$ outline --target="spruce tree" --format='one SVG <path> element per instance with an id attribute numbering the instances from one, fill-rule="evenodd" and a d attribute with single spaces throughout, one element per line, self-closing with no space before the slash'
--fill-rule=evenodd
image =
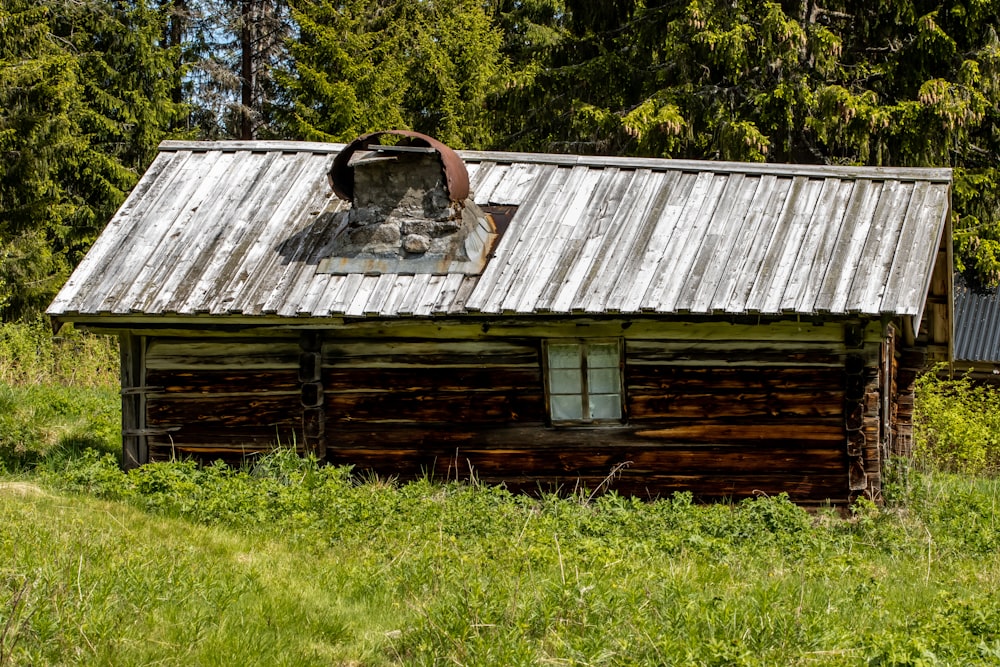
<path id="1" fill-rule="evenodd" d="M 400 0 L 370 1 L 292 0 L 292 13 L 301 33 L 291 48 L 292 62 L 280 77 L 287 101 L 281 118 L 289 134 L 303 139 L 345 141 L 372 130 L 405 128 L 427 133 L 456 147 L 482 147 L 491 141 L 487 99 L 500 83 L 506 62 L 500 51 L 502 34 L 480 3 L 470 0 Z"/>
<path id="2" fill-rule="evenodd" d="M 108 2 L 97 0 L 46 0 L 42 3 L 19 0 L 8 0 L 0 9 L 0 314 L 6 319 L 32 316 L 41 312 L 155 155 L 156 147 L 178 108 L 170 99 L 170 87 L 174 74 L 169 59 L 155 44 L 162 31 L 162 18 L 142 1 Z"/>

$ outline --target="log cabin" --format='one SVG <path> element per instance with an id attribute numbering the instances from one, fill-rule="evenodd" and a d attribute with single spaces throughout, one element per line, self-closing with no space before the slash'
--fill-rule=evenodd
<path id="1" fill-rule="evenodd" d="M 368 134 L 347 145 L 286 142 L 168 142 L 47 310 L 55 327 L 67 322 L 120 339 L 124 466 L 179 457 L 238 462 L 280 446 L 389 477 L 473 478 L 522 490 L 607 491 L 653 499 L 686 489 L 703 501 L 785 493 L 800 504 L 845 504 L 862 495 L 879 501 L 886 463 L 910 451 L 914 378 L 928 363 L 951 359 L 953 309 L 950 216 L 951 170 L 740 163 L 453 150 L 430 138 L 405 131 Z"/>

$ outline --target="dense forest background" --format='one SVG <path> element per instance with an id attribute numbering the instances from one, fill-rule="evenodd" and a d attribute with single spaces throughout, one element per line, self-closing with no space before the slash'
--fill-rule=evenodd
<path id="1" fill-rule="evenodd" d="M 163 138 L 349 140 L 366 131 L 404 127 L 428 133 L 456 147 L 754 161 L 953 167 L 956 262 L 969 278 L 985 288 L 1000 282 L 1000 38 L 1000 0 L 787 0 L 769 3 L 748 0 L 28 0 L 0 0 L 0 319 L 32 318 L 42 311 L 152 159 Z"/>

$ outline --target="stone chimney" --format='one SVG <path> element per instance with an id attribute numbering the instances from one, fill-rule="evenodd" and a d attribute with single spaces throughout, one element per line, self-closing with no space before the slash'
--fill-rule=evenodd
<path id="1" fill-rule="evenodd" d="M 387 273 L 478 274 L 483 270 L 496 237 L 496 228 L 491 218 L 480 209 L 469 196 L 468 177 L 464 164 L 454 151 L 429 137 L 415 133 L 393 131 L 362 136 L 338 154 L 330 174 L 335 193 L 352 203 L 340 225 L 333 252 L 320 266 L 320 271 L 336 274 L 358 273 L 373 274 Z M 379 142 L 387 135 L 400 137 L 399 144 L 384 146 Z"/>

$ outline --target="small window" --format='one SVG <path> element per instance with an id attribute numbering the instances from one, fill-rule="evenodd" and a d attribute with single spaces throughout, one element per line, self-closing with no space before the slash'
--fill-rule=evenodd
<path id="1" fill-rule="evenodd" d="M 546 343 L 547 375 L 546 380 L 551 422 L 556 423 L 585 423 L 620 422 L 622 418 L 621 350 L 619 341 L 597 341 L 575 342 L 551 341 Z"/>

